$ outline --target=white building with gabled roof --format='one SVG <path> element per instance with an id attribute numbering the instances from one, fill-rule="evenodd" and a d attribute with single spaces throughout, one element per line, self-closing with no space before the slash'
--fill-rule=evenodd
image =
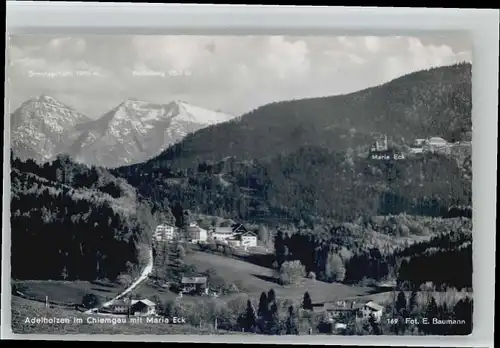
<path id="1" fill-rule="evenodd" d="M 360 312 L 363 318 L 366 319 L 371 318 L 369 317 L 373 316 L 377 322 L 381 319 L 383 312 L 384 307 L 372 301 L 370 301 L 362 306 L 360 310 Z"/>

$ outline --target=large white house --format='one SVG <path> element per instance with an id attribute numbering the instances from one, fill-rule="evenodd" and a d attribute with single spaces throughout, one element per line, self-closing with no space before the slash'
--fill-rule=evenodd
<path id="1" fill-rule="evenodd" d="M 195 223 L 191 223 L 187 229 L 186 228 L 187 235 L 189 239 L 192 243 L 203 242 L 207 241 L 208 237 L 208 231 L 200 227 L 196 224 Z"/>
<path id="2" fill-rule="evenodd" d="M 167 224 L 157 225 L 154 235 L 154 239 L 158 242 L 162 242 L 174 239 L 176 231 L 175 232 L 176 228 L 175 227 Z"/>

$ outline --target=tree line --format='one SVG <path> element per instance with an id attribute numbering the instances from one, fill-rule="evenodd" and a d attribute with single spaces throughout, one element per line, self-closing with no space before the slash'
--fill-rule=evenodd
<path id="1" fill-rule="evenodd" d="M 338 233 L 346 230 L 333 228 L 329 233 L 318 234 L 309 232 L 300 232 L 289 235 L 279 230 L 274 238 L 275 256 L 275 269 L 283 270 L 283 265 L 286 265 L 287 274 L 293 274 L 290 270 L 290 261 L 297 260 L 304 269 L 298 273 L 314 273 L 315 277 L 324 281 L 335 282 L 357 283 L 366 279 L 377 281 L 392 279 L 409 288 L 417 288 L 422 284 L 430 281 L 438 286 L 449 287 L 454 287 L 459 289 L 472 287 L 472 234 L 466 223 L 465 227 L 447 232 L 437 234 L 429 240 L 418 242 L 405 247 L 398 247 L 387 252 L 376 247 L 368 247 L 362 243 L 348 243 L 351 236 Z M 294 270 L 301 270 L 298 265 Z"/>

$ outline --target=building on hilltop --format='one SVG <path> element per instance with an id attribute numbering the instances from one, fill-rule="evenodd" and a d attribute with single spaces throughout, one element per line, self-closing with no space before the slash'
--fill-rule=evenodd
<path id="1" fill-rule="evenodd" d="M 388 144 L 387 135 L 378 135 L 372 145 L 370 149 L 371 152 L 384 152 L 388 150 Z"/>
<path id="2" fill-rule="evenodd" d="M 423 152 L 442 153 L 450 153 L 450 143 L 449 143 L 444 139 L 440 137 L 431 137 L 427 139 L 426 140 L 423 146 Z"/>
<path id="3" fill-rule="evenodd" d="M 422 153 L 423 151 L 423 147 L 426 141 L 426 139 L 415 139 L 413 143 L 413 144 L 410 145 L 410 153 L 416 154 L 417 153 Z"/>

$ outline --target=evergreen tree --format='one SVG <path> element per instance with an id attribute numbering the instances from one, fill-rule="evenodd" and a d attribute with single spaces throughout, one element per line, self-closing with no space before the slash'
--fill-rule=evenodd
<path id="1" fill-rule="evenodd" d="M 434 296 L 431 296 L 426 309 L 426 314 L 427 318 L 434 318 L 438 316 L 438 307 L 435 299 Z"/>
<path id="2" fill-rule="evenodd" d="M 418 296 L 416 291 L 412 291 L 411 295 L 409 300 L 408 307 L 410 313 L 414 313 L 414 312 L 417 308 L 418 303 L 417 302 L 417 296 Z"/>
<path id="3" fill-rule="evenodd" d="M 266 329 L 266 333 L 270 335 L 279 335 L 280 333 L 280 323 L 278 309 L 276 303 L 273 303 L 270 308 L 269 319 L 267 322 Z"/>
<path id="4" fill-rule="evenodd" d="M 281 268 L 282 263 L 286 261 L 286 257 L 285 253 L 286 253 L 285 247 L 284 236 L 282 231 L 278 231 L 274 239 L 275 255 L 276 255 L 277 269 Z"/>
<path id="5" fill-rule="evenodd" d="M 255 331 L 256 323 L 256 317 L 254 309 L 250 300 L 247 301 L 247 306 L 245 314 L 245 331 L 249 332 L 253 332 Z"/>
<path id="6" fill-rule="evenodd" d="M 305 310 L 312 310 L 313 308 L 312 301 L 309 293 L 305 291 L 302 306 L 302 308 Z"/>
<path id="7" fill-rule="evenodd" d="M 425 312 L 425 317 L 429 319 L 427 320 L 432 320 L 432 318 L 438 318 L 438 313 L 439 315 L 438 307 L 435 299 L 432 295 L 429 301 Z M 437 333 L 439 328 L 437 326 L 439 325 L 426 324 L 428 325 L 422 325 L 422 331 L 428 334 L 435 334 Z"/>
<path id="8" fill-rule="evenodd" d="M 458 335 L 467 335 L 471 333 L 472 329 L 473 301 L 469 297 L 465 297 L 467 298 L 459 300 L 453 309 L 454 317 L 457 320 L 464 320 L 466 324 L 453 325 L 453 334 Z"/>
<path id="9" fill-rule="evenodd" d="M 288 306 L 288 316 L 286 322 L 286 334 L 298 334 L 297 319 L 297 318 L 293 305 Z"/>
<path id="10" fill-rule="evenodd" d="M 265 318 L 266 318 L 269 310 L 269 304 L 267 296 L 265 292 L 262 292 L 260 298 L 258 308 L 258 316 Z"/>
<path id="11" fill-rule="evenodd" d="M 269 304 L 271 304 L 275 303 L 276 299 L 276 297 L 275 293 L 273 289 L 270 289 L 267 295 L 267 299 Z"/>
<path id="12" fill-rule="evenodd" d="M 395 308 L 396 314 L 401 316 L 404 317 L 406 316 L 407 304 L 406 297 L 404 291 L 402 291 L 402 290 L 398 293 L 397 298 L 395 305 Z"/>

